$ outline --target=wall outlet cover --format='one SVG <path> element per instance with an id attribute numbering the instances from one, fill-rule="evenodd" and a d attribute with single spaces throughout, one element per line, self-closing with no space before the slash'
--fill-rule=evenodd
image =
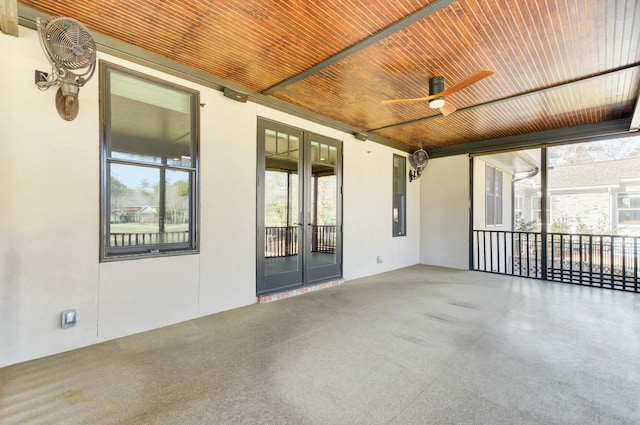
<path id="1" fill-rule="evenodd" d="M 64 328 L 68 328 L 76 325 L 77 321 L 77 314 L 76 310 L 66 310 L 62 312 L 61 317 L 61 327 Z"/>

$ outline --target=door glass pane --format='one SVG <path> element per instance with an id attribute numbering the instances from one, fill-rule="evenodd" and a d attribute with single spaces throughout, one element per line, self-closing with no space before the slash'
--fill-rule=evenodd
<path id="1" fill-rule="evenodd" d="M 300 234 L 299 217 L 300 213 L 299 200 L 299 156 L 300 138 L 283 133 L 267 130 L 266 134 L 265 171 L 265 244 L 264 248 L 265 262 L 265 275 L 269 275 L 300 270 Z"/>
<path id="2" fill-rule="evenodd" d="M 336 147 L 317 142 L 312 142 L 312 177 L 310 194 L 311 208 L 310 214 L 312 227 L 311 244 L 311 254 L 310 259 L 312 268 L 325 265 L 336 264 L 336 248 L 337 206 L 338 184 L 336 165 L 337 151 Z"/>

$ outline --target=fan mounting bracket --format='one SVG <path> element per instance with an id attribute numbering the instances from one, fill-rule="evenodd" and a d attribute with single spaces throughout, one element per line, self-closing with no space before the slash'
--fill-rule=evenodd
<path id="1" fill-rule="evenodd" d="M 48 80 L 49 74 L 46 72 L 38 70 L 35 70 L 35 83 L 37 84 L 41 82 L 47 82 Z"/>

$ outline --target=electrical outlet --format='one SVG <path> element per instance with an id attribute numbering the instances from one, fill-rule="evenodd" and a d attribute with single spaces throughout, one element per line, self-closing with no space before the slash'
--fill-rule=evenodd
<path id="1" fill-rule="evenodd" d="M 381 264 L 383 261 L 381 256 L 377 256 L 377 260 L 376 258 L 378 264 Z"/>
<path id="2" fill-rule="evenodd" d="M 66 310 L 61 313 L 61 327 L 64 328 L 68 328 L 76 325 L 77 321 L 77 314 L 76 310 Z"/>

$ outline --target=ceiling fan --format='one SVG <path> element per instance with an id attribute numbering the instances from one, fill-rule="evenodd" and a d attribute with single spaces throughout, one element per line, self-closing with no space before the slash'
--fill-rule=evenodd
<path id="1" fill-rule="evenodd" d="M 436 76 L 429 79 L 429 96 L 407 99 L 385 100 L 381 103 L 386 104 L 404 103 L 420 101 L 429 101 L 429 107 L 434 108 L 438 108 L 443 115 L 446 116 L 456 111 L 456 107 L 445 101 L 445 97 L 468 87 L 493 74 L 493 70 L 483 69 L 474 73 L 459 81 L 455 84 L 445 89 L 445 80 L 444 76 Z"/>

